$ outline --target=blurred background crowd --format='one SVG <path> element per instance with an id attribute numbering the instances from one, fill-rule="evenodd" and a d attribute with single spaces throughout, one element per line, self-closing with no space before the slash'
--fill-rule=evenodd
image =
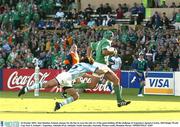
<path id="1" fill-rule="evenodd" d="M 166 16 L 166 12 L 161 13 L 155 12 L 148 21 L 144 22 L 146 11 L 143 3 L 134 3 L 133 6 L 129 6 L 125 3 L 117 5 L 117 8 L 111 8 L 110 3 L 100 4 L 98 8 L 92 8 L 90 3 L 84 10 L 79 10 L 74 0 L 0 0 L 0 68 L 34 68 L 32 61 L 36 57 L 40 59 L 40 68 L 48 68 L 59 69 L 63 68 L 63 62 L 72 44 L 77 44 L 80 57 L 86 54 L 86 47 L 92 42 L 99 41 L 102 37 L 104 31 L 108 29 L 113 31 L 115 35 L 113 46 L 118 49 L 118 53 L 122 60 L 122 69 L 127 70 L 131 69 L 131 65 L 134 60 L 137 59 L 138 53 L 143 50 L 146 54 L 146 59 L 147 59 L 151 70 L 158 71 L 180 71 L 180 29 L 176 24 L 180 23 L 180 10 L 174 12 L 170 18 Z M 148 7 L 157 8 L 180 8 L 180 3 L 176 3 L 172 2 L 172 5 L 166 5 L 165 1 L 161 4 L 156 0 L 148 0 Z M 127 24 L 119 23 L 120 19 L 129 19 Z"/>

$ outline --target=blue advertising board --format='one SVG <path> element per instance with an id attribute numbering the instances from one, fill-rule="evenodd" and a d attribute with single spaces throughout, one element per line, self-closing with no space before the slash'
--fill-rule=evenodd
<path id="1" fill-rule="evenodd" d="M 135 80 L 133 81 L 135 82 L 131 82 L 133 79 L 135 75 L 135 72 L 129 71 L 122 71 L 122 73 L 121 77 L 122 75 L 121 80 L 121 84 L 123 87 L 124 88 L 139 88 L 140 85 L 137 79 Z"/>

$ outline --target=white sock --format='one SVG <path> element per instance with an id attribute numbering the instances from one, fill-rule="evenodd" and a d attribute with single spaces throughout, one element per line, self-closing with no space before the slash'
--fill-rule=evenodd
<path id="1" fill-rule="evenodd" d="M 37 83 L 39 84 L 34 83 L 34 84 L 30 86 L 26 86 L 25 91 L 26 92 L 31 91 L 29 90 L 34 90 L 36 88 L 40 89 L 41 87 L 42 89 L 42 83 Z"/>
<path id="2" fill-rule="evenodd" d="M 73 97 L 69 97 L 62 102 L 61 103 L 62 105 L 66 105 L 73 102 L 74 101 Z"/>

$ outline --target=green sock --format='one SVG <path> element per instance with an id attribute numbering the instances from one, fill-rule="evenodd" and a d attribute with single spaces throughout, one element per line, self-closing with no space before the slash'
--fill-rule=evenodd
<path id="1" fill-rule="evenodd" d="M 114 88 L 115 94 L 117 98 L 117 102 L 124 100 L 122 98 L 122 94 L 121 96 L 122 92 L 122 87 L 121 87 L 118 85 L 114 85 Z"/>
<path id="2" fill-rule="evenodd" d="M 79 84 L 74 84 L 74 86 L 73 87 L 77 89 L 83 89 L 88 88 L 88 84 L 86 83 L 77 83 Z"/>

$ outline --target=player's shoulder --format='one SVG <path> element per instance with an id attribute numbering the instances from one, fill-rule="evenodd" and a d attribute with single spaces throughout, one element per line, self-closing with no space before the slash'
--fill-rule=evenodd
<path id="1" fill-rule="evenodd" d="M 81 65 L 79 66 L 85 66 L 83 67 L 91 66 L 89 63 L 81 62 L 77 64 Z"/>
<path id="2" fill-rule="evenodd" d="M 102 44 L 110 44 L 110 41 L 107 39 L 103 38 L 100 42 Z"/>

